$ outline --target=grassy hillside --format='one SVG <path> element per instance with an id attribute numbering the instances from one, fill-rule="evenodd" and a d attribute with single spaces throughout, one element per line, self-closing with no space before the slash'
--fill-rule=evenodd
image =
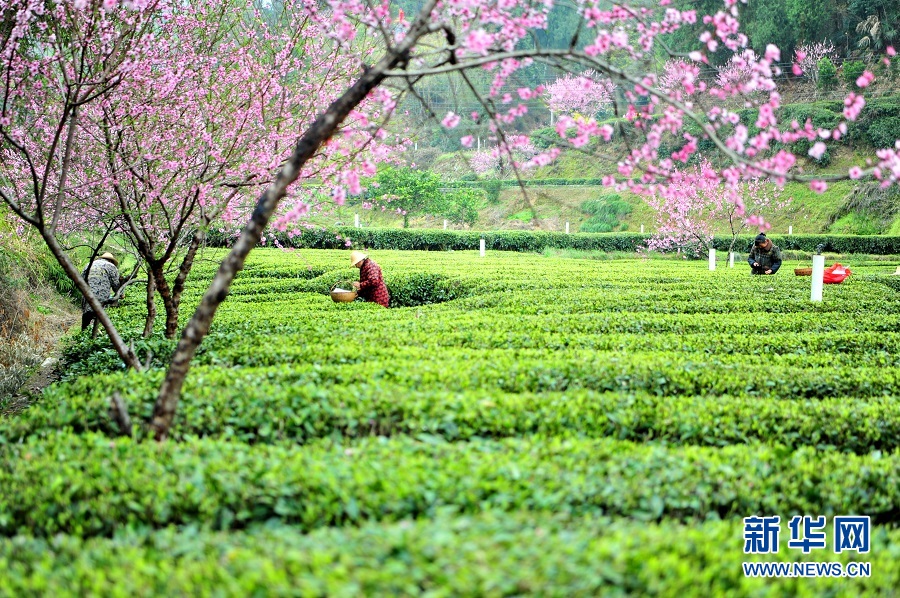
<path id="1" fill-rule="evenodd" d="M 897 195 L 885 196 L 864 188 L 865 194 L 854 193 L 858 185 L 848 181 L 835 184 L 822 196 L 813 193 L 803 184 L 790 184 L 783 191 L 782 199 L 793 198 L 791 205 L 779 213 L 762 214 L 777 230 L 786 233 L 790 225 L 796 233 L 900 234 L 900 200 Z M 583 202 L 610 197 L 611 190 L 598 186 L 541 186 L 524 193 L 517 189 L 505 189 L 496 201 L 482 203 L 475 229 L 525 229 L 564 230 L 567 221 L 571 230 L 576 233 L 591 215 L 581 209 Z M 843 141 L 832 145 L 819 162 L 807 157 L 808 141 L 798 142 L 791 148 L 799 158 L 798 169 L 806 173 L 846 173 L 851 165 L 862 163 L 874 154 L 874 148 L 890 145 L 890 140 L 900 138 L 900 102 L 896 96 L 870 99 L 858 120 L 851 124 Z M 629 150 L 622 140 L 615 139 L 609 144 L 588 146 L 591 154 L 563 149 L 555 163 L 524 174 L 530 180 L 562 179 L 598 179 L 615 171 L 617 160 Z M 435 147 L 409 152 L 408 163 L 435 171 L 448 181 L 471 180 L 474 174 L 470 162 L 473 150 L 439 154 Z M 788 104 L 782 108 L 782 118 L 804 122 L 809 119 L 815 127 L 834 128 L 842 118 L 842 102 L 823 101 L 814 103 Z M 320 224 L 353 224 L 353 213 L 360 213 L 363 226 L 401 226 L 401 218 L 395 214 L 365 211 L 350 205 L 318 220 Z M 654 213 L 641 198 L 623 193 L 621 199 L 631 207 L 627 214 L 621 214 L 614 230 L 653 230 Z M 531 136 L 537 146 L 546 147 L 559 144 L 555 131 L 548 128 L 532 131 Z M 442 219 L 421 217 L 412 219 L 412 227 L 441 227 Z M 741 119 L 753 132 L 757 116 L 756 110 L 740 110 Z M 512 180 L 511 171 L 499 174 L 501 179 Z"/>
<path id="2" fill-rule="evenodd" d="M 829 232 L 845 234 L 900 234 L 900 208 L 887 215 L 883 206 L 850 201 L 857 184 L 849 181 L 833 183 L 823 195 L 814 194 L 805 184 L 789 183 L 782 192 L 781 199 L 793 198 L 784 211 L 763 214 L 776 231 L 786 233 L 790 225 L 797 234 Z M 544 186 L 528 186 L 524 192 L 518 187 L 503 188 L 496 202 L 483 201 L 475 229 L 564 230 L 566 221 L 570 223 L 570 232 L 578 232 L 591 215 L 582 210 L 583 202 L 612 197 L 616 192 L 603 186 L 581 185 L 548 185 Z M 556 163 L 532 173 L 532 180 L 556 178 L 570 179 L 598 178 L 611 171 L 613 166 L 579 152 L 564 152 Z M 318 224 L 329 225 L 339 224 L 353 225 L 355 214 L 359 213 L 362 226 L 381 227 L 402 227 L 402 217 L 389 212 L 364 210 L 351 202 L 318 219 Z M 654 231 L 655 213 L 643 198 L 627 192 L 618 194 L 630 207 L 630 213 L 621 216 L 619 230 L 639 231 L 643 224 L 647 233 Z M 430 167 L 449 180 L 463 177 L 464 161 L 457 152 L 439 156 Z M 855 158 L 855 153 L 846 148 L 836 154 L 827 170 L 833 172 L 846 168 Z M 421 228 L 441 228 L 443 219 L 424 216 L 411 219 L 411 226 Z M 721 233 L 727 233 L 727 223 L 723 223 Z M 805 169 L 810 170 L 815 165 L 807 164 Z"/>
<path id="3" fill-rule="evenodd" d="M 14 395 L 44 360 L 54 349 L 57 340 L 76 319 L 76 311 L 73 287 L 47 250 L 43 249 L 37 240 L 20 237 L 5 219 L 0 219 L 0 415 L 15 408 Z"/>

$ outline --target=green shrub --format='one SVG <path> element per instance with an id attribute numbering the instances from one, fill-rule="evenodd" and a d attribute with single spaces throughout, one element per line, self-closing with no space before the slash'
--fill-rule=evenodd
<path id="1" fill-rule="evenodd" d="M 591 215 L 580 227 L 580 232 L 587 233 L 606 233 L 618 229 L 621 225 L 620 218 L 630 213 L 633 209 L 630 204 L 622 200 L 617 193 L 597 199 L 584 201 L 581 205 L 581 211 Z"/>
<path id="2" fill-rule="evenodd" d="M 585 233 L 608 233 L 613 231 L 613 229 L 619 226 L 619 221 L 617 220 L 610 221 L 605 217 L 592 216 L 580 225 L 580 232 Z"/>
<path id="3" fill-rule="evenodd" d="M 585 213 L 590 215 L 594 215 L 604 208 L 605 204 L 604 199 L 590 199 L 582 202 L 580 206 L 580 210 Z"/>
<path id="4" fill-rule="evenodd" d="M 860 61 L 855 61 L 851 60 L 843 63 L 842 70 L 842 77 L 845 83 L 853 89 L 857 89 L 856 82 L 866 69 L 866 65 Z"/>
<path id="5" fill-rule="evenodd" d="M 873 142 L 869 135 L 869 129 L 881 121 L 900 116 L 900 104 L 894 96 L 884 98 L 868 98 L 865 106 L 856 120 L 848 124 L 848 132 L 844 139 L 845 142 L 860 144 Z M 876 148 L 892 146 L 894 140 L 890 140 L 889 145 L 875 145 Z"/>
<path id="6" fill-rule="evenodd" d="M 485 193 L 488 203 L 495 204 L 499 202 L 500 192 L 502 188 L 502 183 L 498 180 L 495 179 L 491 180 L 486 180 L 481 182 L 481 186 Z"/>
<path id="7" fill-rule="evenodd" d="M 535 147 L 542 149 L 547 149 L 551 147 L 561 147 L 565 145 L 554 127 L 544 127 L 533 130 L 530 135 L 531 140 Z"/>
<path id="8" fill-rule="evenodd" d="M 387 286 L 391 297 L 390 307 L 406 307 L 439 303 L 466 296 L 470 290 L 461 281 L 449 279 L 439 274 L 417 273 L 391 278 Z"/>
<path id="9" fill-rule="evenodd" d="M 809 148 L 812 147 L 812 143 L 807 139 L 801 139 L 791 144 L 791 151 L 798 156 L 803 156 L 821 166 L 828 166 L 831 162 L 831 152 L 827 150 L 818 158 L 814 158 L 809 155 Z"/>
<path id="10" fill-rule="evenodd" d="M 805 124 L 807 120 L 811 120 L 813 126 L 817 128 L 834 129 L 843 119 L 840 111 L 835 112 L 829 109 L 824 105 L 819 103 L 812 104 L 790 104 L 783 107 L 780 112 L 780 118 L 786 123 L 796 120 L 801 127 Z"/>
<path id="11" fill-rule="evenodd" d="M 107 337 L 101 336 L 92 339 L 88 331 L 68 338 L 63 346 L 61 358 L 62 364 L 62 379 L 66 380 L 86 376 L 122 371 L 126 369 L 118 354 L 111 346 Z M 146 339 L 140 338 L 133 340 L 134 351 L 142 363 L 147 363 L 147 357 L 151 358 L 150 363 L 152 367 L 166 367 L 178 341 L 166 338 L 158 334 Z"/>
<path id="12" fill-rule="evenodd" d="M 734 270 L 665 257 L 609 259 L 640 246 L 648 236 L 344 228 L 304 233 L 303 242 L 327 244 L 349 236 L 358 247 L 433 249 L 433 253 L 372 250 L 397 304 L 418 306 L 388 310 L 366 303 L 334 304 L 326 294 L 331 284 L 359 276 L 348 264 L 349 250 L 255 251 L 233 283 L 186 379 L 170 440 L 164 445 L 149 441 L 146 428 L 174 341 L 135 342 L 140 361 L 153 354 L 149 372 L 124 372 L 103 335 L 94 342 L 75 334 L 65 356 L 70 378 L 46 389 L 41 399 L 13 418 L 0 419 L 0 537 L 0 564 L 0 595 L 134 594 L 487 595 L 650 595 L 664 593 L 723 595 L 888 595 L 898 585 L 897 540 L 900 464 L 900 295 L 886 285 L 895 266 L 889 258 L 851 257 L 854 274 L 844 285 L 827 286 L 822 304 L 809 303 L 809 280 L 790 273 L 821 242 L 831 251 L 886 253 L 898 248 L 898 238 L 827 235 L 772 236 L 789 259 L 777 277 L 751 277 L 742 263 Z M 872 579 L 754 581 L 741 573 L 741 518 L 753 514 L 867 514 L 873 517 Z M 198 302 L 225 251 L 208 248 L 183 296 L 187 312 Z M 142 330 L 143 293 L 130 294 L 112 314 L 128 341 Z M 135 425 L 135 439 L 120 439 L 109 412 L 110 395 L 119 390 Z M 840 560 L 855 556 L 784 550 L 760 559 Z M 606 255 L 602 261 L 514 254 L 558 245 L 574 257 Z M 482 233 L 493 251 L 483 258 L 476 252 Z M 585 205 L 593 217 L 615 202 Z M 748 246 L 754 235 L 742 235 L 737 246 Z"/>
<path id="13" fill-rule="evenodd" d="M 435 215 L 444 217 L 455 224 L 461 224 L 469 226 L 474 225 L 478 217 L 478 208 L 484 204 L 485 192 L 481 190 L 461 188 L 446 192 L 441 200 L 435 204 Z M 499 198 L 499 186 L 496 190 Z"/>
<path id="14" fill-rule="evenodd" d="M 874 148 L 894 148 L 895 142 L 900 139 L 900 117 L 891 117 L 878 120 L 872 123 L 867 132 L 868 138 Z"/>
<path id="15" fill-rule="evenodd" d="M 818 70 L 818 77 L 817 86 L 821 88 L 827 88 L 831 87 L 837 83 L 837 70 L 831 59 L 826 56 L 820 59 L 817 64 Z"/>
<path id="16" fill-rule="evenodd" d="M 790 149 L 795 155 L 800 156 L 807 156 L 812 144 L 808 139 L 801 139 L 790 145 Z"/>
<path id="17" fill-rule="evenodd" d="M 897 292 L 900 292 L 900 276 L 887 275 L 889 276 L 881 275 L 866 275 L 866 280 L 882 284 L 892 289 Z"/>
<path id="18" fill-rule="evenodd" d="M 517 187 L 521 185 L 528 187 L 553 186 L 599 186 L 603 184 L 603 178 L 554 178 L 532 179 L 525 179 L 521 181 L 514 179 L 486 179 L 476 180 L 463 176 L 460 180 L 443 182 L 441 185 L 447 188 L 484 188 L 485 183 L 492 182 L 497 182 L 503 188 Z"/>
<path id="19" fill-rule="evenodd" d="M 82 295 L 73 282 L 68 276 L 55 258 L 49 254 L 43 255 L 44 278 L 51 283 L 58 293 L 68 299 L 73 303 L 80 304 L 82 299 Z"/>
<path id="20" fill-rule="evenodd" d="M 798 250 L 810 252 L 814 251 L 818 245 L 824 245 L 824 251 L 845 254 L 900 255 L 900 237 L 881 236 L 829 235 L 816 235 L 771 236 L 776 244 L 784 250 Z M 753 235 L 738 235 L 735 247 L 749 249 L 753 241 Z M 730 237 L 716 237 L 713 244 L 716 249 L 727 251 L 730 243 Z"/>
<path id="21" fill-rule="evenodd" d="M 622 200 L 620 195 L 616 194 L 611 194 L 598 199 L 586 200 L 580 206 L 581 211 L 591 215 L 606 215 L 610 214 L 617 215 L 626 215 L 632 211 L 632 206 Z"/>

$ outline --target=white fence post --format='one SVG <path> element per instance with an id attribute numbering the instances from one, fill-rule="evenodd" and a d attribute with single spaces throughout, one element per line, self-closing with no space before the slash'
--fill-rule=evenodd
<path id="1" fill-rule="evenodd" d="M 789 226 L 789 230 L 788 234 L 791 235 L 793 234 L 793 225 Z"/>
<path id="2" fill-rule="evenodd" d="M 729 256 L 729 266 L 730 268 L 734 268 L 735 257 L 735 253 L 730 251 Z"/>
<path id="3" fill-rule="evenodd" d="M 814 255 L 813 258 L 812 279 L 811 286 L 811 301 L 816 302 L 821 302 L 823 293 L 824 265 L 825 259 L 825 255 Z"/>
<path id="4" fill-rule="evenodd" d="M 716 267 L 716 260 L 715 249 L 711 248 L 709 250 L 709 269 L 710 271 L 714 271 Z"/>
<path id="5" fill-rule="evenodd" d="M 480 255 L 481 257 L 485 257 L 485 241 L 484 239 L 480 239 Z"/>
<path id="6" fill-rule="evenodd" d="M 640 233 L 643 234 L 644 234 L 644 227 L 643 223 L 640 227 Z"/>
<path id="7" fill-rule="evenodd" d="M 355 228 L 360 228 L 360 225 L 359 214 L 355 214 L 354 224 Z"/>
<path id="8" fill-rule="evenodd" d="M 568 234 L 569 234 L 570 230 L 569 222 L 566 222 L 565 225 L 565 233 Z"/>
<path id="9" fill-rule="evenodd" d="M 448 226 L 448 222 L 446 218 L 445 220 L 444 218 L 443 225 L 444 230 L 447 230 Z"/>

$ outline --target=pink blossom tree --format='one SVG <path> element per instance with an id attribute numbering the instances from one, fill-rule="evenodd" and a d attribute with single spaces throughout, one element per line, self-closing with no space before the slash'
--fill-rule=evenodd
<path id="1" fill-rule="evenodd" d="M 35 217 L 24 220 L 49 235 L 102 229 L 101 240 L 114 230 L 126 234 L 148 273 L 146 335 L 153 329 L 156 293 L 162 298 L 166 313 L 165 335 L 171 339 L 177 332 L 180 298 L 196 254 L 213 220 L 225 226 L 252 211 L 251 193 L 270 182 L 296 138 L 296 130 L 328 104 L 329 90 L 351 83 L 359 63 L 353 57 L 330 52 L 320 39 L 326 23 L 303 2 L 283 2 L 264 16 L 250 0 L 233 0 L 223 3 L 147 3 L 142 6 L 100 1 L 65 3 L 52 14 L 40 3 L 18 15 L 32 19 L 10 33 L 4 67 L 8 70 L 5 123 L 11 136 L 22 135 L 22 143 L 3 154 L 4 180 L 10 182 L 9 204 L 23 214 L 31 200 Z M 379 123 L 384 107 L 365 101 L 341 124 L 340 134 L 318 152 L 306 176 L 352 186 L 355 168 L 347 172 L 342 165 L 358 159 L 373 174 L 375 161 L 386 159 L 394 149 Z M 97 86 L 97 73 L 84 72 L 85 86 L 93 92 L 83 101 L 71 98 L 79 63 L 88 59 L 114 68 L 115 63 L 101 53 L 106 46 L 129 44 L 134 47 L 104 87 Z M 45 173 L 62 165 L 48 226 L 41 219 L 48 209 L 47 189 L 30 190 L 28 165 L 41 161 L 44 147 L 59 155 L 44 159 Z M 46 43 L 59 54 L 47 61 L 48 50 L 33 41 L 54 28 L 67 29 L 86 40 L 107 36 L 95 45 L 58 44 L 50 34 Z M 99 304 L 101 320 L 127 364 L 138 366 Z M 296 218 L 299 212 L 285 203 L 285 217 Z M 25 76 L 41 68 L 47 80 Z M 65 127 L 52 128 L 54 118 L 65 119 Z M 41 94 L 51 84 L 56 84 L 55 95 Z M 10 126 L 18 118 L 27 128 Z M 181 263 L 173 270 L 170 265 L 177 256 Z M 69 259 L 62 250 L 57 259 Z"/>
<path id="2" fill-rule="evenodd" d="M 714 234 L 728 232 L 731 237 L 728 251 L 733 251 L 737 236 L 753 224 L 757 224 L 760 232 L 771 228 L 762 218 L 789 206 L 791 200 L 781 200 L 782 189 L 760 178 L 748 180 L 743 186 L 734 188 L 727 187 L 717 180 L 716 171 L 708 161 L 702 160 L 700 165 L 677 173 L 667 186 L 657 188 L 646 196 L 647 203 L 654 209 L 656 232 L 648 242 L 647 249 L 661 251 L 675 251 L 697 256 L 712 249 Z"/>
<path id="3" fill-rule="evenodd" d="M 662 92 L 673 99 L 682 100 L 698 97 L 698 92 L 704 92 L 707 88 L 707 83 L 700 79 L 700 69 L 697 63 L 682 58 L 668 59 L 663 66 L 663 73 L 659 75 L 657 87 Z"/>
<path id="4" fill-rule="evenodd" d="M 795 58 L 794 60 L 796 67 L 793 73 L 797 75 L 804 74 L 808 77 L 810 81 L 818 86 L 819 78 L 819 62 L 824 58 L 834 59 L 837 55 L 834 44 L 826 40 L 826 41 L 807 43 L 801 44 L 795 51 Z"/>
<path id="5" fill-rule="evenodd" d="M 484 175 L 505 176 L 511 169 L 524 170 L 537 165 L 530 161 L 539 153 L 530 138 L 526 135 L 512 135 L 508 136 L 503 144 L 497 144 L 492 147 L 474 152 L 469 157 L 469 163 L 475 174 Z M 496 142 L 496 139 L 488 139 L 492 142 Z"/>
<path id="6" fill-rule="evenodd" d="M 747 49 L 742 52 L 732 55 L 726 64 L 720 68 L 716 78 L 716 84 L 727 93 L 737 95 L 743 97 L 760 92 L 775 90 L 774 81 L 767 77 L 754 76 L 756 71 L 759 67 L 759 58 L 753 50 Z"/>
<path id="7" fill-rule="evenodd" d="M 113 2 L 53 2 L 38 0 L 1 0 L 0 5 L 4 26 L 0 31 L 0 70 L 2 90 L 0 109 L 0 197 L 19 218 L 38 232 L 105 328 L 114 347 L 128 365 L 140 369 L 137 358 L 121 337 L 58 239 L 61 226 L 89 226 L 78 218 L 84 213 L 71 209 L 70 184 L 74 156 L 78 154 L 77 134 L 85 110 L 105 97 L 133 72 L 153 38 L 154 17 L 165 7 L 165 0 L 139 0 L 124 8 Z M 96 183 L 89 180 L 80 182 L 79 187 Z"/>
<path id="8" fill-rule="evenodd" d="M 177 5 L 168 11 L 158 33 L 160 40 L 135 72 L 92 111 L 89 136 L 100 130 L 99 146 L 92 152 L 106 157 L 106 177 L 124 221 L 123 228 L 148 266 L 148 314 L 144 335 L 151 331 L 155 305 L 150 299 L 156 289 L 166 310 L 165 336 L 172 339 L 177 332 L 180 298 L 196 254 L 213 220 L 226 225 L 245 215 L 248 193 L 270 182 L 301 123 L 320 108 L 324 89 L 349 82 L 355 64 L 324 52 L 320 41 L 322 25 L 291 1 L 281 3 L 277 14 L 266 17 L 254 11 L 253 2 L 234 0 L 230 2 Z M 340 166 L 353 151 L 341 137 L 320 152 L 321 167 L 314 173 L 319 179 L 337 176 Z M 374 117 L 363 107 L 341 127 L 348 135 L 359 122 Z M 174 280 L 170 283 L 166 266 L 177 256 L 181 257 Z M 104 190 L 95 198 L 100 210 L 109 202 L 109 190 Z M 233 35 L 228 32 L 252 29 L 254 36 Z"/>
<path id="9" fill-rule="evenodd" d="M 608 79 L 603 78 L 595 70 L 589 70 L 579 75 L 566 74 L 547 86 L 546 90 L 547 102 L 550 109 L 559 114 L 593 116 L 612 105 L 613 99 L 614 84 Z"/>
<path id="10" fill-rule="evenodd" d="M 501 168 L 499 151 L 496 153 L 489 149 L 479 150 L 472 153 L 468 158 L 470 166 L 475 173 L 479 175 L 496 174 L 500 172 Z"/>

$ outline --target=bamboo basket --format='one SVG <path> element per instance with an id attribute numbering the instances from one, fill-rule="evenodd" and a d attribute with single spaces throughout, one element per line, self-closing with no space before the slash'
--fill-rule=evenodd
<path id="1" fill-rule="evenodd" d="M 357 293 L 355 290 L 351 291 L 336 291 L 335 288 L 343 284 L 347 286 L 353 286 L 345 281 L 339 281 L 331 286 L 330 295 L 333 301 L 337 303 L 352 302 L 357 298 Z"/>
<path id="2" fill-rule="evenodd" d="M 808 267 L 804 268 L 795 268 L 794 272 L 796 276 L 811 276 L 812 274 L 812 269 L 811 267 Z"/>

